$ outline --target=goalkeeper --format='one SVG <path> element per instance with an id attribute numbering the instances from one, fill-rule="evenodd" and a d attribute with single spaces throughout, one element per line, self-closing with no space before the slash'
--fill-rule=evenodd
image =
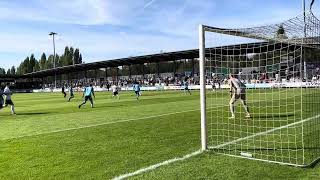
<path id="1" fill-rule="evenodd" d="M 229 105 L 230 105 L 231 116 L 230 119 L 234 119 L 235 117 L 235 104 L 237 100 L 240 100 L 245 110 L 246 114 L 245 118 L 250 118 L 251 116 L 246 101 L 246 92 L 245 90 L 246 86 L 237 78 L 235 78 L 235 76 L 231 74 L 229 74 L 229 81 L 228 81 L 230 88 L 230 95 L 231 97 Z"/>

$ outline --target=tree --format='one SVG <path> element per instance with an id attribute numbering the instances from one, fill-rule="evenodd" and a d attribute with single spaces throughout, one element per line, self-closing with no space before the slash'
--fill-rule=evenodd
<path id="1" fill-rule="evenodd" d="M 33 72 L 36 72 L 40 70 L 40 65 L 38 61 L 36 59 L 35 64 L 33 68 Z"/>
<path id="2" fill-rule="evenodd" d="M 30 60 L 28 56 L 24 61 L 23 61 L 21 70 L 22 74 L 28 73 L 30 69 Z"/>
<path id="3" fill-rule="evenodd" d="M 66 46 L 65 49 L 64 53 L 62 57 L 63 61 L 62 65 L 65 66 L 70 65 L 68 64 L 72 63 L 72 58 L 71 60 L 72 56 L 70 56 L 70 51 L 68 46 Z"/>
<path id="4" fill-rule="evenodd" d="M 21 75 L 23 74 L 37 71 L 42 70 L 54 68 L 54 64 L 53 55 L 48 55 L 48 59 L 46 54 L 44 53 L 43 52 L 39 61 L 35 58 L 34 54 L 31 54 L 31 56 L 26 58 L 17 68 L 13 67 L 8 72 Z M 82 58 L 82 56 L 78 48 L 74 50 L 74 49 L 75 48 L 66 46 L 65 49 L 64 54 L 60 57 L 57 53 L 55 57 L 55 61 L 56 67 L 58 67 L 65 66 L 75 64 L 79 64 L 83 63 Z M 6 73 L 6 70 L 4 70 L 4 73 Z M 1 69 L 1 73 L 3 72 Z"/>
<path id="5" fill-rule="evenodd" d="M 40 67 L 39 62 L 34 56 L 34 54 L 32 54 L 31 53 L 29 66 L 28 69 L 29 74 L 31 72 L 35 72 L 40 70 Z"/>
<path id="6" fill-rule="evenodd" d="M 28 73 L 33 72 L 34 72 L 34 68 L 36 64 L 36 60 L 34 56 L 34 54 L 31 54 L 29 61 L 28 68 L 28 72 L 27 70 Z"/>
<path id="7" fill-rule="evenodd" d="M 12 66 L 11 69 L 11 74 L 14 75 L 16 74 L 16 70 L 15 66 Z"/>
<path id="8" fill-rule="evenodd" d="M 74 64 L 80 64 L 79 59 L 80 61 L 80 53 L 78 47 L 74 52 L 73 58 Z"/>
<path id="9" fill-rule="evenodd" d="M 21 75 L 22 75 L 22 73 L 21 66 L 18 66 L 16 74 Z"/>
<path id="10" fill-rule="evenodd" d="M 79 59 L 79 64 L 82 64 L 83 63 L 82 54 L 80 54 Z"/>
<path id="11" fill-rule="evenodd" d="M 0 75 L 5 75 L 6 74 L 5 69 L 1 68 L 0 69 Z"/>
<path id="12" fill-rule="evenodd" d="M 11 69 L 10 68 L 8 69 L 6 74 L 9 75 L 11 75 Z"/>
<path id="13" fill-rule="evenodd" d="M 68 61 L 69 59 L 68 65 L 74 65 L 75 64 L 74 59 L 74 51 L 73 47 L 70 47 L 68 57 Z"/>
<path id="14" fill-rule="evenodd" d="M 286 36 L 285 30 L 282 24 L 281 24 L 278 29 L 276 34 L 276 38 L 285 39 L 289 38 Z"/>
<path id="15" fill-rule="evenodd" d="M 54 59 L 56 62 L 56 67 L 61 67 L 62 65 L 61 57 L 57 54 L 56 53 L 56 57 Z"/>
<path id="16" fill-rule="evenodd" d="M 48 58 L 46 65 L 46 68 L 49 69 L 53 68 L 54 66 L 53 55 L 50 55 Z"/>
<path id="17" fill-rule="evenodd" d="M 44 52 L 41 56 L 39 64 L 40 66 L 40 70 L 44 70 L 48 68 L 46 66 L 47 60 L 46 55 Z"/>

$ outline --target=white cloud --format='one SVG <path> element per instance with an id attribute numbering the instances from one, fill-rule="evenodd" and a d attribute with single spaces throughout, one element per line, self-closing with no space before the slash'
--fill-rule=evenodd
<path id="1" fill-rule="evenodd" d="M 125 6 L 120 7 L 115 5 L 110 1 L 98 0 L 71 0 L 73 1 L 58 0 L 52 1 L 54 2 L 43 0 L 35 0 L 31 2 L 36 6 L 21 6 L 21 4 L 7 3 L 1 4 L 0 11 L 0 19 L 9 20 L 21 21 L 25 20 L 30 21 L 34 21 L 59 23 L 74 24 L 86 25 L 109 24 L 119 24 L 118 14 L 126 10 Z"/>
<path id="2" fill-rule="evenodd" d="M 181 38 L 173 39 L 167 36 L 157 35 L 134 34 L 130 34 L 123 32 L 117 32 L 110 34 L 87 32 L 81 32 L 80 31 L 57 36 L 56 41 L 57 54 L 63 54 L 64 48 L 66 46 L 72 46 L 75 48 L 79 48 L 83 56 L 84 61 L 88 62 L 133 56 L 157 53 L 162 50 L 167 52 L 172 51 L 195 48 L 197 41 L 196 39 Z M 13 62 L 4 64 L 7 68 L 13 64 L 17 65 L 27 56 L 31 54 L 35 54 L 36 58 L 40 58 L 41 53 L 52 54 L 53 49 L 52 44 L 52 39 L 48 36 L 40 36 L 36 33 L 32 33 L 27 35 L 16 33 L 15 34 L 10 33 L 0 34 L 0 53 L 21 53 L 25 55 L 19 57 Z M 0 55 L 0 62 L 6 59 L 1 59 Z M 80 37 L 86 37 L 84 38 L 78 38 Z"/>
<path id="3" fill-rule="evenodd" d="M 0 24 L 4 27 L 1 22 L 5 21 L 16 25 L 15 30 L 0 28 L 0 62 L 1 60 L 1 52 L 6 53 L 29 55 L 33 52 L 39 56 L 41 52 L 52 53 L 52 43 L 50 38 L 47 34 L 49 28 L 58 32 L 57 41 L 57 51 L 61 55 L 66 45 L 80 48 L 86 62 L 98 60 L 146 54 L 159 52 L 160 50 L 169 51 L 197 48 L 198 44 L 198 25 L 203 24 L 229 28 L 254 26 L 280 22 L 296 15 L 300 12 L 300 2 L 296 7 L 274 0 L 263 2 L 256 0 L 226 0 L 222 1 L 216 0 L 164 0 L 160 1 L 152 0 L 73 0 L 57 0 L 53 1 L 43 0 L 31 0 L 24 5 L 8 1 L 0 1 Z M 225 43 L 230 42 L 225 39 Z M 33 27 L 34 23 L 38 26 Z M 298 0 L 294 0 L 295 4 Z"/>

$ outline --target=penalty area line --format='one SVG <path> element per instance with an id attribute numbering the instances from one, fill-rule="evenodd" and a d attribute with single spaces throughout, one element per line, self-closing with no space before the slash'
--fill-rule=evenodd
<path id="1" fill-rule="evenodd" d="M 198 155 L 202 153 L 204 151 L 199 150 L 192 153 L 186 155 L 182 157 L 179 157 L 167 160 L 157 164 L 152 165 L 148 167 L 140 169 L 134 172 L 129 173 L 118 176 L 113 178 L 112 180 L 121 180 L 134 176 L 142 174 L 146 172 L 154 170 L 162 166 L 165 166 L 176 162 L 183 161 L 190 158 Z"/>

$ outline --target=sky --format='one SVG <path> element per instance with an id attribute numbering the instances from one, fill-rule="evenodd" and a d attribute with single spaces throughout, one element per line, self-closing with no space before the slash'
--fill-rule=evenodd
<path id="1" fill-rule="evenodd" d="M 79 48 L 85 62 L 92 62 L 124 57 L 151 54 L 157 53 L 161 51 L 167 52 L 198 48 L 198 24 L 205 24 L 210 26 L 231 28 L 248 27 L 280 22 L 298 15 L 302 13 L 302 0 L 175 0 L 58 0 L 30 0 L 26 1 L 20 0 L 0 0 L 0 67 L 8 68 L 12 66 L 17 66 L 28 56 L 34 54 L 38 60 L 42 53 L 53 54 L 52 38 L 47 34 L 52 31 L 57 32 L 56 41 L 56 54 L 63 54 L 64 46 L 71 46 L 75 48 Z M 320 9 L 320 3 L 316 0 L 313 11 L 317 14 Z M 311 0 L 306 0 L 308 6 Z"/>

